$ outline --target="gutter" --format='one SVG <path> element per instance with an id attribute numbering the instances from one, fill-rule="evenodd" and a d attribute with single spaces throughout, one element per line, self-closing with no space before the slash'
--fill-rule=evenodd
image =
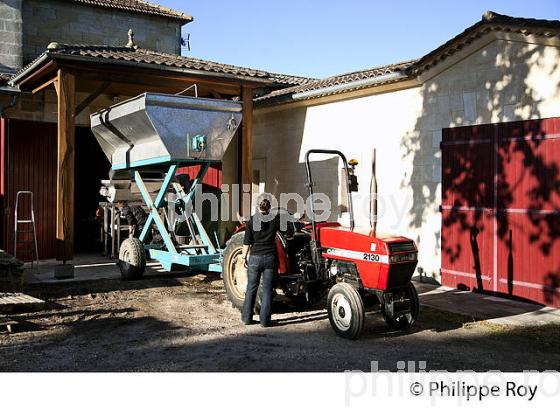
<path id="1" fill-rule="evenodd" d="M 410 76 L 401 72 L 392 73 L 365 79 L 354 81 L 347 83 L 334 85 L 322 88 L 297 93 L 292 95 L 292 99 L 297 101 L 307 99 L 313 98 L 335 93 L 353 90 L 359 88 L 364 88 L 370 86 L 376 85 L 390 81 L 395 81 L 407 78 Z"/>
<path id="2" fill-rule="evenodd" d="M 23 79 L 27 76 L 29 72 L 34 70 L 37 66 L 41 65 L 48 57 L 48 53 L 44 53 L 28 66 L 23 69 L 23 71 L 21 71 L 8 82 L 9 85 L 13 86 L 17 83 L 22 79 Z"/>
<path id="3" fill-rule="evenodd" d="M 16 95 L 21 94 L 21 92 L 18 88 L 9 86 L 0 86 L 0 94 L 7 94 Z"/>

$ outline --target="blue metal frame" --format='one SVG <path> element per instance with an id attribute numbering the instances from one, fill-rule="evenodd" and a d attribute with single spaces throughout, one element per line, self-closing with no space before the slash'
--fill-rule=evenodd
<path id="1" fill-rule="evenodd" d="M 184 201 L 186 205 L 193 203 L 196 189 L 201 183 L 209 167 L 209 162 L 203 162 L 197 176 L 191 185 L 189 190 L 186 194 L 180 185 L 173 182 L 179 164 L 171 164 L 155 200 L 153 201 L 138 170 L 134 170 L 134 178 L 144 201 L 149 209 L 148 218 L 139 238 L 144 243 L 149 232 L 154 222 L 163 239 L 166 250 L 160 249 L 150 245 L 144 245 L 151 258 L 158 260 L 166 270 L 170 271 L 173 265 L 182 265 L 208 271 L 221 272 L 222 250 L 216 248 L 212 243 L 198 216 L 193 212 L 187 216 L 190 226 L 195 227 L 201 244 L 178 250 L 174 244 L 170 233 L 166 228 L 158 211 L 165 205 L 165 197 L 171 184 L 178 197 Z"/>

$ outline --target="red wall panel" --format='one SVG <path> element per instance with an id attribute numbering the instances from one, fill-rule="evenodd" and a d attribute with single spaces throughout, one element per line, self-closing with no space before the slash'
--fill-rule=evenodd
<path id="1" fill-rule="evenodd" d="M 480 241 L 476 247 L 480 252 L 480 270 L 492 287 L 484 289 L 553 306 L 560 306 L 560 118 L 547 119 L 448 129 L 443 131 L 442 153 L 443 165 L 442 210 L 442 282 L 446 285 L 480 289 L 476 273 L 471 234 L 474 228 Z"/>
<path id="2" fill-rule="evenodd" d="M 221 163 L 217 164 L 214 164 L 210 166 L 203 180 L 203 189 L 212 189 L 221 190 L 222 180 L 222 168 Z M 196 178 L 200 169 L 201 165 L 194 165 L 192 166 L 182 167 L 177 170 L 176 174 L 178 175 L 183 174 L 188 175 L 192 179 Z"/>
<path id="3" fill-rule="evenodd" d="M 6 193 L 5 198 L 6 215 L 3 236 L 3 247 L 13 253 L 14 209 L 17 191 L 28 190 L 34 192 L 34 204 L 36 220 L 37 236 L 40 258 L 51 258 L 55 256 L 56 191 L 57 137 L 56 124 L 52 124 L 17 120 L 9 120 L 9 133 L 6 144 L 7 150 L 5 169 L 6 173 L 5 184 Z M 30 210 L 28 206 L 20 207 L 21 218 L 29 214 Z M 29 261 L 29 257 L 25 257 L 21 248 L 18 257 Z M 20 239 L 31 239 L 31 235 L 27 237 L 21 234 Z"/>

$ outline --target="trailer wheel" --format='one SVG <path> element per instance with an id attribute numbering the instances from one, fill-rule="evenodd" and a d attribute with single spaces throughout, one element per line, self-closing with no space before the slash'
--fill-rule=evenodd
<path id="1" fill-rule="evenodd" d="M 146 265 L 146 253 L 142 242 L 136 238 L 127 238 L 121 245 L 119 253 L 119 260 L 118 265 L 120 269 L 122 279 L 129 280 L 140 279 L 144 273 Z"/>
<path id="2" fill-rule="evenodd" d="M 416 322 L 420 308 L 418 295 L 416 290 L 413 284 L 409 283 L 405 291 L 406 292 L 406 296 L 410 301 L 410 312 L 395 318 L 392 318 L 387 315 L 384 308 L 382 309 L 382 313 L 385 320 L 389 327 L 396 330 L 407 330 Z"/>
<path id="3" fill-rule="evenodd" d="M 337 335 L 349 339 L 357 339 L 360 335 L 363 329 L 365 318 L 365 313 L 362 299 L 358 292 L 350 285 L 342 282 L 337 284 L 332 287 L 328 295 L 327 302 L 327 308 L 330 323 Z"/>

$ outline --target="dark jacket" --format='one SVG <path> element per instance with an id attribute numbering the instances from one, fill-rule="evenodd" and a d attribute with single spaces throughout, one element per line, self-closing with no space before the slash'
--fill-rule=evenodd
<path id="1" fill-rule="evenodd" d="M 128 225 L 131 225 L 139 227 L 143 227 L 146 223 L 148 216 L 142 207 L 138 205 L 134 205 L 130 206 L 126 205 L 121 210 L 121 216 L 127 220 Z"/>
<path id="2" fill-rule="evenodd" d="M 267 220 L 270 218 L 266 218 L 259 212 L 251 217 L 246 227 L 244 239 L 244 245 L 248 245 L 251 246 L 251 255 L 258 255 L 277 254 L 275 238 L 276 238 L 276 232 L 281 231 L 280 215 L 276 214 L 272 220 Z M 291 223 L 289 223 L 285 232 L 290 236 L 292 232 Z"/>

